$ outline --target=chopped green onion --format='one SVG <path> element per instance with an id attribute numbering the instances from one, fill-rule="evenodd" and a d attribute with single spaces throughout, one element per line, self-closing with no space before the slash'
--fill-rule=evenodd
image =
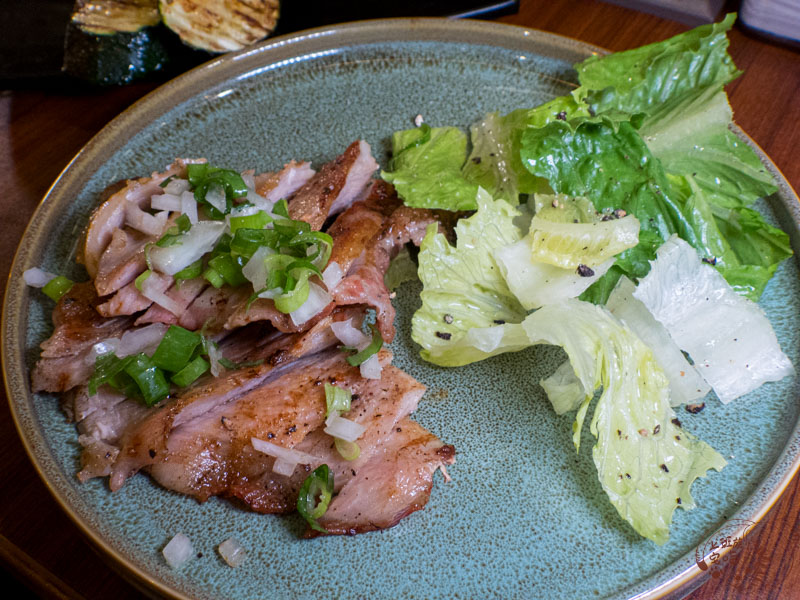
<path id="1" fill-rule="evenodd" d="M 182 369 L 171 377 L 171 381 L 175 384 L 181 387 L 185 387 L 194 382 L 199 377 L 208 370 L 210 366 L 208 362 L 200 356 L 197 356 Z"/>
<path id="2" fill-rule="evenodd" d="M 345 460 L 350 461 L 356 460 L 360 455 L 360 446 L 355 442 L 349 442 L 338 438 L 334 438 L 334 444 L 337 451 Z"/>
<path id="3" fill-rule="evenodd" d="M 176 281 L 191 279 L 201 276 L 203 269 L 203 260 L 201 258 L 180 271 L 173 276 Z"/>
<path id="4" fill-rule="evenodd" d="M 352 394 L 349 390 L 325 383 L 324 390 L 325 388 L 326 406 L 326 418 L 333 412 L 346 412 L 350 410 Z"/>
<path id="5" fill-rule="evenodd" d="M 233 234 L 240 229 L 252 229 L 259 230 L 263 228 L 273 220 L 265 211 L 259 211 L 253 214 L 241 216 L 230 216 L 230 229 Z"/>
<path id="6" fill-rule="evenodd" d="M 296 279 L 287 273 L 287 282 L 285 288 L 290 290 L 274 298 L 275 308 L 281 312 L 288 314 L 302 306 L 308 298 L 310 290 L 309 279 L 309 270 L 306 269 L 301 272 L 300 276 Z"/>
<path id="7" fill-rule="evenodd" d="M 74 286 L 74 282 L 63 276 L 56 276 L 42 287 L 42 292 L 56 302 Z"/>
<path id="8" fill-rule="evenodd" d="M 237 287 L 248 282 L 242 273 L 242 265 L 229 254 L 221 254 L 209 260 L 209 267 L 218 273 L 227 284 L 232 287 Z"/>
<path id="9" fill-rule="evenodd" d="M 169 385 L 162 370 L 153 363 L 152 359 L 143 353 L 128 358 L 131 358 L 124 370 L 136 383 L 147 406 L 151 406 L 164 399 L 169 395 Z"/>
<path id="10" fill-rule="evenodd" d="M 301 486 L 297 503 L 297 510 L 305 519 L 311 528 L 322 533 L 329 533 L 316 521 L 325 514 L 332 498 L 334 486 L 334 475 L 327 465 L 323 464 L 312 472 L 305 480 Z"/>
<path id="11" fill-rule="evenodd" d="M 266 246 L 275 249 L 279 249 L 281 240 L 280 236 L 275 230 L 265 229 L 254 229 L 245 228 L 236 230 L 233 237 L 230 242 L 229 251 L 232 255 L 238 255 L 250 259 L 260 246 Z"/>
<path id="12" fill-rule="evenodd" d="M 88 391 L 90 396 L 96 395 L 98 387 L 108 382 L 113 387 L 118 388 L 114 383 L 114 378 L 119 374 L 124 372 L 130 357 L 123 359 L 118 358 L 112 351 L 98 356 L 95 361 L 95 370 L 88 382 Z"/>
<path id="13" fill-rule="evenodd" d="M 233 205 L 233 199 L 246 196 L 248 192 L 247 186 L 239 173 L 233 170 L 213 167 L 206 163 L 188 165 L 187 169 L 188 179 L 194 190 L 194 195 L 197 202 L 203 204 L 210 217 L 219 220 L 223 218 L 225 214 L 229 213 Z M 211 186 L 219 186 L 224 190 L 226 203 L 226 211 L 221 211 L 210 205 L 206 199 L 206 195 Z"/>
<path id="14" fill-rule="evenodd" d="M 191 223 L 187 215 L 181 214 L 175 221 L 173 226 L 168 229 L 165 233 L 155 244 L 159 247 L 168 247 L 180 244 L 181 242 L 181 235 L 191 228 Z"/>
<path id="15" fill-rule="evenodd" d="M 146 270 L 137 277 L 134 282 L 137 290 L 142 291 L 142 287 L 145 280 L 149 278 L 152 273 L 151 269 Z"/>
<path id="16" fill-rule="evenodd" d="M 176 177 L 175 175 L 171 175 L 168 177 L 163 181 L 159 184 L 159 187 L 164 188 Z"/>
<path id="17" fill-rule="evenodd" d="M 218 289 L 222 287 L 225 282 L 221 274 L 213 268 L 209 267 L 203 272 L 203 276 L 214 288 Z"/>
<path id="18" fill-rule="evenodd" d="M 273 222 L 273 229 L 284 238 L 288 240 L 298 235 L 311 232 L 310 224 L 304 221 L 285 219 L 280 219 Z"/>
<path id="19" fill-rule="evenodd" d="M 160 368 L 172 372 L 179 372 L 189 363 L 195 350 L 201 343 L 201 336 L 182 327 L 171 324 L 152 356 L 153 363 Z"/>
<path id="20" fill-rule="evenodd" d="M 276 202 L 272 209 L 272 213 L 279 216 L 289 219 L 289 215 L 288 204 L 286 199 L 281 199 L 277 202 Z"/>
<path id="21" fill-rule="evenodd" d="M 351 356 L 347 357 L 347 362 L 353 366 L 359 366 L 371 356 L 377 353 L 383 347 L 383 340 L 379 330 L 375 326 L 371 324 L 370 327 L 373 333 L 372 340 L 368 346 L 356 354 Z"/>

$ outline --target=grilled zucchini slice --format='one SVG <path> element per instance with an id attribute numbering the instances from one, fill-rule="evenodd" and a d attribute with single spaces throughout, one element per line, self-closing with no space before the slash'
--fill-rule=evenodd
<path id="1" fill-rule="evenodd" d="M 163 21 L 170 29 L 179 35 L 183 42 L 193 47 L 216 53 L 238 50 L 263 39 L 274 30 L 279 14 L 279 0 L 159 0 L 159 6 Z"/>

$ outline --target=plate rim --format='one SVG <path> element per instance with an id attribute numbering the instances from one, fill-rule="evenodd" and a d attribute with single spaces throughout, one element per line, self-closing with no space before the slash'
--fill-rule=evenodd
<path id="1" fill-rule="evenodd" d="M 44 195 L 26 226 L 14 255 L 4 296 L 0 329 L 3 333 L 0 351 L 5 389 L 14 423 L 29 459 L 52 497 L 106 562 L 121 576 L 139 590 L 181 600 L 191 600 L 190 596 L 131 563 L 82 517 L 47 476 L 42 461 L 51 456 L 50 448 L 37 449 L 35 444 L 44 435 L 36 428 L 26 429 L 19 403 L 32 401 L 25 364 L 24 324 L 27 320 L 27 287 L 19 285 L 22 269 L 42 254 L 41 248 L 31 250 L 26 243 L 49 220 L 43 217 L 74 190 L 82 190 L 105 158 L 119 150 L 128 140 L 172 108 L 223 82 L 246 75 L 252 77 L 265 70 L 279 67 L 284 61 L 315 58 L 314 53 L 338 48 L 345 49 L 357 44 L 429 41 L 475 45 L 494 45 L 508 50 L 530 44 L 545 49 L 556 49 L 582 59 L 590 55 L 609 53 L 605 49 L 573 38 L 524 26 L 468 19 L 426 18 L 413 17 L 369 20 L 321 27 L 267 39 L 252 47 L 217 57 L 159 86 L 131 105 L 109 122 L 83 146 L 67 164 Z M 751 505 L 752 500 L 788 458 L 789 464 L 750 517 L 757 525 L 777 502 L 800 469 L 800 446 L 790 453 L 790 446 L 800 444 L 800 418 L 769 471 L 757 485 L 736 513 L 724 522 L 729 522 Z M 694 563 L 688 568 L 641 593 L 629 596 L 636 599 L 677 598 L 702 584 L 708 576 Z M 772 160 L 738 125 L 733 125 L 735 133 L 753 148 L 775 178 L 779 188 L 778 197 L 774 204 L 787 210 L 800 230 L 800 198 Z M 796 234 L 792 236 L 792 245 L 797 255 L 800 244 Z M 667 571 L 682 560 L 683 556 L 662 568 Z M 746 530 L 738 529 L 737 534 L 749 535 L 756 527 Z M 26 392 L 20 398 L 12 388 Z M 662 570 L 644 578 L 655 579 Z M 634 585 L 616 592 L 624 593 Z M 127 136 L 115 135 L 124 130 Z"/>

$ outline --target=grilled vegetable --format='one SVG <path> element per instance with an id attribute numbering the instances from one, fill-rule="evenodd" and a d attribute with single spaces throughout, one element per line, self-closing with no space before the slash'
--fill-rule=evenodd
<path id="1" fill-rule="evenodd" d="M 158 9 L 158 0 L 77 0 L 71 19 L 82 31 L 99 35 L 112 35 L 118 33 L 134 33 L 140 31 L 143 27 L 158 25 L 160 21 L 160 17 Z"/>
<path id="2" fill-rule="evenodd" d="M 181 37 L 184 43 L 194 47 L 212 52 L 223 52 L 237 50 L 261 40 L 271 33 L 276 26 L 279 13 L 279 0 L 159 0 L 159 6 L 164 23 Z"/>

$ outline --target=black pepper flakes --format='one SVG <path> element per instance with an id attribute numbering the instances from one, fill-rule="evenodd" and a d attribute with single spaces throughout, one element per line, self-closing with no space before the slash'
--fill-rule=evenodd
<path id="1" fill-rule="evenodd" d="M 502 325 L 506 323 L 506 321 L 497 319 L 498 320 L 493 320 L 493 324 L 494 323 L 498 325 Z"/>
<path id="2" fill-rule="evenodd" d="M 151 458 L 155 458 L 156 454 L 156 451 L 153 449 L 149 449 L 148 453 Z"/>
<path id="3" fill-rule="evenodd" d="M 717 258 L 712 256 L 713 257 L 707 258 L 709 257 L 704 257 L 702 258 L 702 262 L 706 263 L 713 266 L 717 264 Z"/>
<path id="4" fill-rule="evenodd" d="M 660 467 L 665 473 L 669 473 L 669 470 L 666 464 L 662 463 L 660 466 Z"/>
<path id="5" fill-rule="evenodd" d="M 452 324 L 454 320 L 451 314 L 445 314 L 443 317 L 443 321 L 447 324 Z"/>
<path id="6" fill-rule="evenodd" d="M 657 435 L 660 431 L 661 428 L 659 423 L 654 427 L 653 431 L 653 435 Z"/>
<path id="7" fill-rule="evenodd" d="M 702 411 L 705 407 L 705 403 L 703 402 L 701 403 L 689 404 L 685 406 L 686 411 L 692 414 L 696 414 Z"/>
<path id="8" fill-rule="evenodd" d="M 482 159 L 478 156 L 479 157 L 474 157 L 472 158 L 472 162 L 475 164 L 480 164 Z"/>
<path id="9" fill-rule="evenodd" d="M 273 439 L 275 436 L 275 434 L 271 432 L 268 432 L 267 437 L 267 439 Z"/>
<path id="10" fill-rule="evenodd" d="M 441 339 L 446 340 L 450 340 L 452 336 L 450 333 L 436 331 L 438 332 L 435 332 L 436 337 L 438 337 Z"/>
<path id="11" fill-rule="evenodd" d="M 567 119 L 567 115 L 565 111 L 562 111 L 556 114 L 556 119 L 564 121 L 568 120 Z"/>
<path id="12" fill-rule="evenodd" d="M 287 434 L 289 434 L 293 433 L 297 431 L 297 429 L 296 425 L 292 425 L 287 431 Z"/>
<path id="13" fill-rule="evenodd" d="M 579 264 L 576 270 L 577 274 L 582 277 L 590 277 L 594 276 L 595 272 L 589 267 L 583 264 Z"/>
<path id="14" fill-rule="evenodd" d="M 678 497 L 677 499 L 676 497 L 676 502 L 678 505 L 682 504 L 682 501 L 680 497 Z"/>
<path id="15" fill-rule="evenodd" d="M 677 427 L 681 427 L 682 426 L 681 423 L 678 418 L 673 418 L 671 421 L 671 423 Z"/>

